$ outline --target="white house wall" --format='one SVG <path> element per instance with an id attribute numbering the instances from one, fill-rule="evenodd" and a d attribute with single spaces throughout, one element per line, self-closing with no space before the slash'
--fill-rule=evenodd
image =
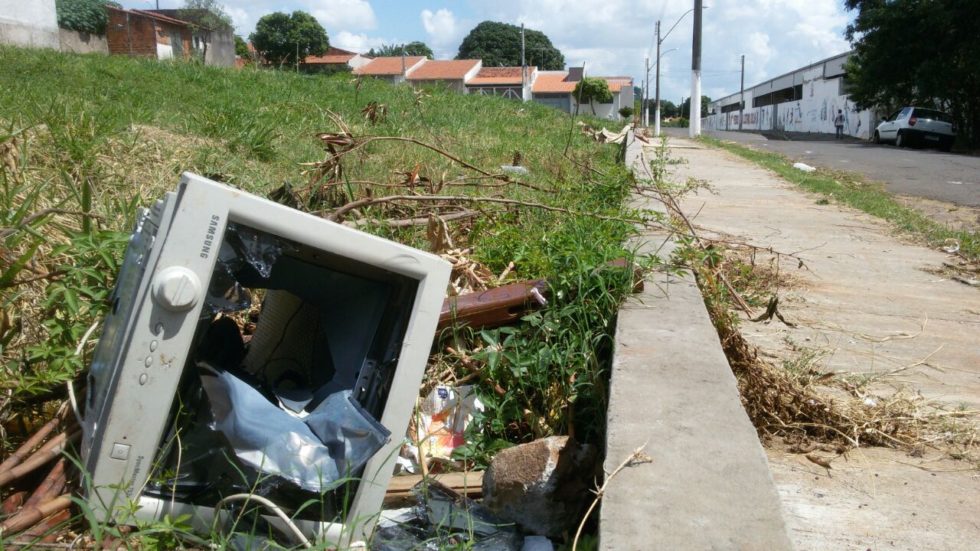
<path id="1" fill-rule="evenodd" d="M 0 44 L 9 44 L 32 47 L 43 47 L 56 49 L 60 48 L 60 40 L 56 13 L 55 0 L 0 0 Z"/>
<path id="2" fill-rule="evenodd" d="M 838 109 L 842 109 L 845 119 L 844 134 L 851 136 L 866 139 L 870 137 L 873 113 L 869 110 L 858 110 L 855 104 L 845 95 L 840 94 L 840 78 L 824 79 L 819 77 L 802 82 L 802 99 L 756 108 L 747 107 L 743 113 L 742 130 L 780 130 L 792 132 L 827 133 L 835 133 L 834 116 Z M 702 121 L 702 128 L 712 130 L 738 130 L 739 111 L 735 111 L 728 113 L 719 113 L 709 116 Z M 751 102 L 747 97 L 745 105 L 750 106 Z M 816 76 L 816 71 L 805 76 Z M 756 94 L 761 97 L 765 94 Z"/>

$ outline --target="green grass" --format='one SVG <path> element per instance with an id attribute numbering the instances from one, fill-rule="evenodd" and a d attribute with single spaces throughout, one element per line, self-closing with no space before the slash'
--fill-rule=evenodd
<path id="1" fill-rule="evenodd" d="M 954 230 L 937 223 L 915 210 L 901 204 L 880 185 L 869 183 L 861 176 L 851 173 L 821 169 L 808 173 L 792 168 L 793 161 L 780 154 L 761 151 L 730 142 L 702 136 L 701 140 L 710 145 L 724 149 L 755 163 L 808 191 L 825 195 L 827 199 L 820 199 L 821 204 L 825 204 L 831 200 L 860 210 L 888 221 L 905 234 L 926 241 L 932 246 L 938 246 L 951 239 L 959 241 L 961 255 L 974 260 L 980 258 L 980 235 L 978 231 Z"/>
<path id="2" fill-rule="evenodd" d="M 346 123 L 354 136 L 400 136 L 418 139 L 492 173 L 511 161 L 517 150 L 531 174 L 521 180 L 540 189 L 472 180 L 473 186 L 444 188 L 439 193 L 508 198 L 612 217 L 632 217 L 624 206 L 632 176 L 615 161 L 617 148 L 594 143 L 579 133 L 568 116 L 544 106 L 490 97 L 460 95 L 436 89 L 419 96 L 410 88 L 368 79 L 358 83 L 347 74 L 330 77 L 248 69 L 239 71 L 188 64 L 0 47 L 0 222 L 3 258 L 0 276 L 0 389 L 11 398 L 0 409 L 0 423 L 36 410 L 60 393 L 61 385 L 85 370 L 135 211 L 176 186 L 181 171 L 193 171 L 264 196 L 285 183 L 301 193 L 303 210 L 322 211 L 368 194 L 405 193 L 404 188 L 379 186 L 398 184 L 412 171 L 435 183 L 476 174 L 430 149 L 406 143 L 376 141 L 343 158 L 343 177 L 335 181 L 312 178 L 307 164 L 326 158 L 317 133 L 338 131 L 332 112 Z M 503 399 L 486 391 L 491 406 L 480 424 L 488 441 L 519 441 L 543 434 L 566 433 L 574 426 L 579 437 L 600 443 L 604 422 L 606 369 L 616 310 L 629 286 L 623 271 L 598 269 L 610 259 L 633 256 L 622 245 L 634 230 L 632 224 L 564 213 L 486 204 L 481 217 L 462 225 L 451 223 L 456 241 L 495 274 L 514 262 L 513 279 L 547 278 L 553 287 L 552 303 L 517 327 L 456 335 L 455 346 L 470 350 L 509 390 Z M 427 248 L 426 227 L 392 229 L 382 225 L 366 225 L 366 230 L 418 247 Z M 405 204 L 361 210 L 366 219 L 425 216 L 425 206 Z M 387 117 L 372 124 L 360 111 L 372 101 L 387 106 Z M 94 323 L 97 329 L 78 357 L 74 349 Z"/>
<path id="3" fill-rule="evenodd" d="M 530 173 L 522 186 L 472 179 L 469 186 L 444 187 L 437 193 L 515 199 L 583 213 L 603 214 L 606 218 L 482 203 L 478 219 L 450 224 L 455 242 L 496 275 L 514 262 L 511 279 L 548 278 L 552 291 L 549 304 L 516 326 L 483 331 L 457 330 L 449 338 L 490 376 L 477 386 L 488 407 L 474 425 L 475 442 L 459 454 L 479 466 L 498 448 L 540 436 L 575 432 L 576 438 L 602 445 L 605 420 L 606 383 L 616 312 L 631 285 L 631 271 L 603 267 L 610 259 L 634 257 L 624 246 L 637 215 L 625 207 L 633 177 L 616 161 L 617 147 L 598 144 L 581 135 L 568 116 L 544 106 L 490 97 L 461 95 L 436 89 L 418 95 L 409 87 L 340 75 L 329 77 L 250 69 L 238 71 L 188 64 L 0 47 L 0 286 L 0 424 L 7 431 L 1 455 L 15 445 L 63 392 L 63 383 L 83 374 L 95 343 L 135 211 L 175 187 L 182 171 L 192 171 L 263 196 L 286 183 L 300 196 L 300 208 L 319 213 L 362 197 L 405 193 L 405 173 L 415 172 L 433 185 L 477 174 L 433 150 L 402 142 L 375 141 L 344 157 L 341 178 L 315 178 L 306 163 L 324 160 L 325 152 L 317 133 L 339 131 L 335 113 L 356 137 L 397 136 L 415 138 L 492 173 L 519 153 Z M 368 223 L 363 229 L 421 248 L 429 247 L 425 226 L 400 228 Z M 427 206 L 409 203 L 360 210 L 366 219 L 419 217 L 428 213 Z M 450 357 L 436 354 L 430 372 L 448 366 L 461 378 L 470 371 Z M 387 117 L 372 123 L 360 111 L 372 101 L 387 106 Z M 75 350 L 88 331 L 94 331 L 77 356 Z M 491 382 L 504 387 L 507 394 L 498 397 Z"/>

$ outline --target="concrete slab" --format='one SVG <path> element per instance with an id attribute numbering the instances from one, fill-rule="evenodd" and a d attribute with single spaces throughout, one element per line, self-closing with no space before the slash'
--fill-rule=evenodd
<path id="1" fill-rule="evenodd" d="M 605 470 L 609 473 L 642 444 L 654 461 L 625 469 L 608 482 L 601 507 L 600 548 L 616 550 L 649 549 L 791 549 L 775 487 L 758 437 L 740 403 L 737 386 L 692 275 L 657 274 L 648 279 L 645 291 L 628 302 L 620 311 L 611 381 Z M 649 234 L 643 245 L 646 250 L 670 254 L 663 235 Z M 637 162 L 639 149 L 635 143 L 629 150 L 628 161 Z"/>

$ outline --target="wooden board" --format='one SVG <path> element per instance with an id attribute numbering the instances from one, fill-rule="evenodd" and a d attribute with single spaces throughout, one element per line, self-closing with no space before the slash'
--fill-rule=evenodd
<path id="1" fill-rule="evenodd" d="M 431 478 L 470 498 L 482 498 L 482 487 L 483 471 L 471 471 L 466 473 L 460 472 L 446 473 L 431 475 Z M 423 479 L 422 475 L 392 476 L 384 501 L 384 507 L 401 506 L 413 503 L 414 499 L 410 490 Z"/>

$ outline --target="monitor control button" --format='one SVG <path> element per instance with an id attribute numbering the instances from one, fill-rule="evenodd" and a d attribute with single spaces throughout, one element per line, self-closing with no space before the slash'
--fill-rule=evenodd
<path id="1" fill-rule="evenodd" d="M 163 269 L 158 273 L 153 282 L 153 294 L 155 299 L 161 306 L 170 311 L 179 312 L 187 311 L 196 305 L 201 291 L 200 280 L 194 272 L 184 267 L 174 266 Z"/>
<path id="2" fill-rule="evenodd" d="M 110 457 L 114 459 L 123 460 L 127 460 L 128 458 L 131 446 L 127 444 L 118 443 L 114 443 L 111 449 L 110 453 Z"/>

